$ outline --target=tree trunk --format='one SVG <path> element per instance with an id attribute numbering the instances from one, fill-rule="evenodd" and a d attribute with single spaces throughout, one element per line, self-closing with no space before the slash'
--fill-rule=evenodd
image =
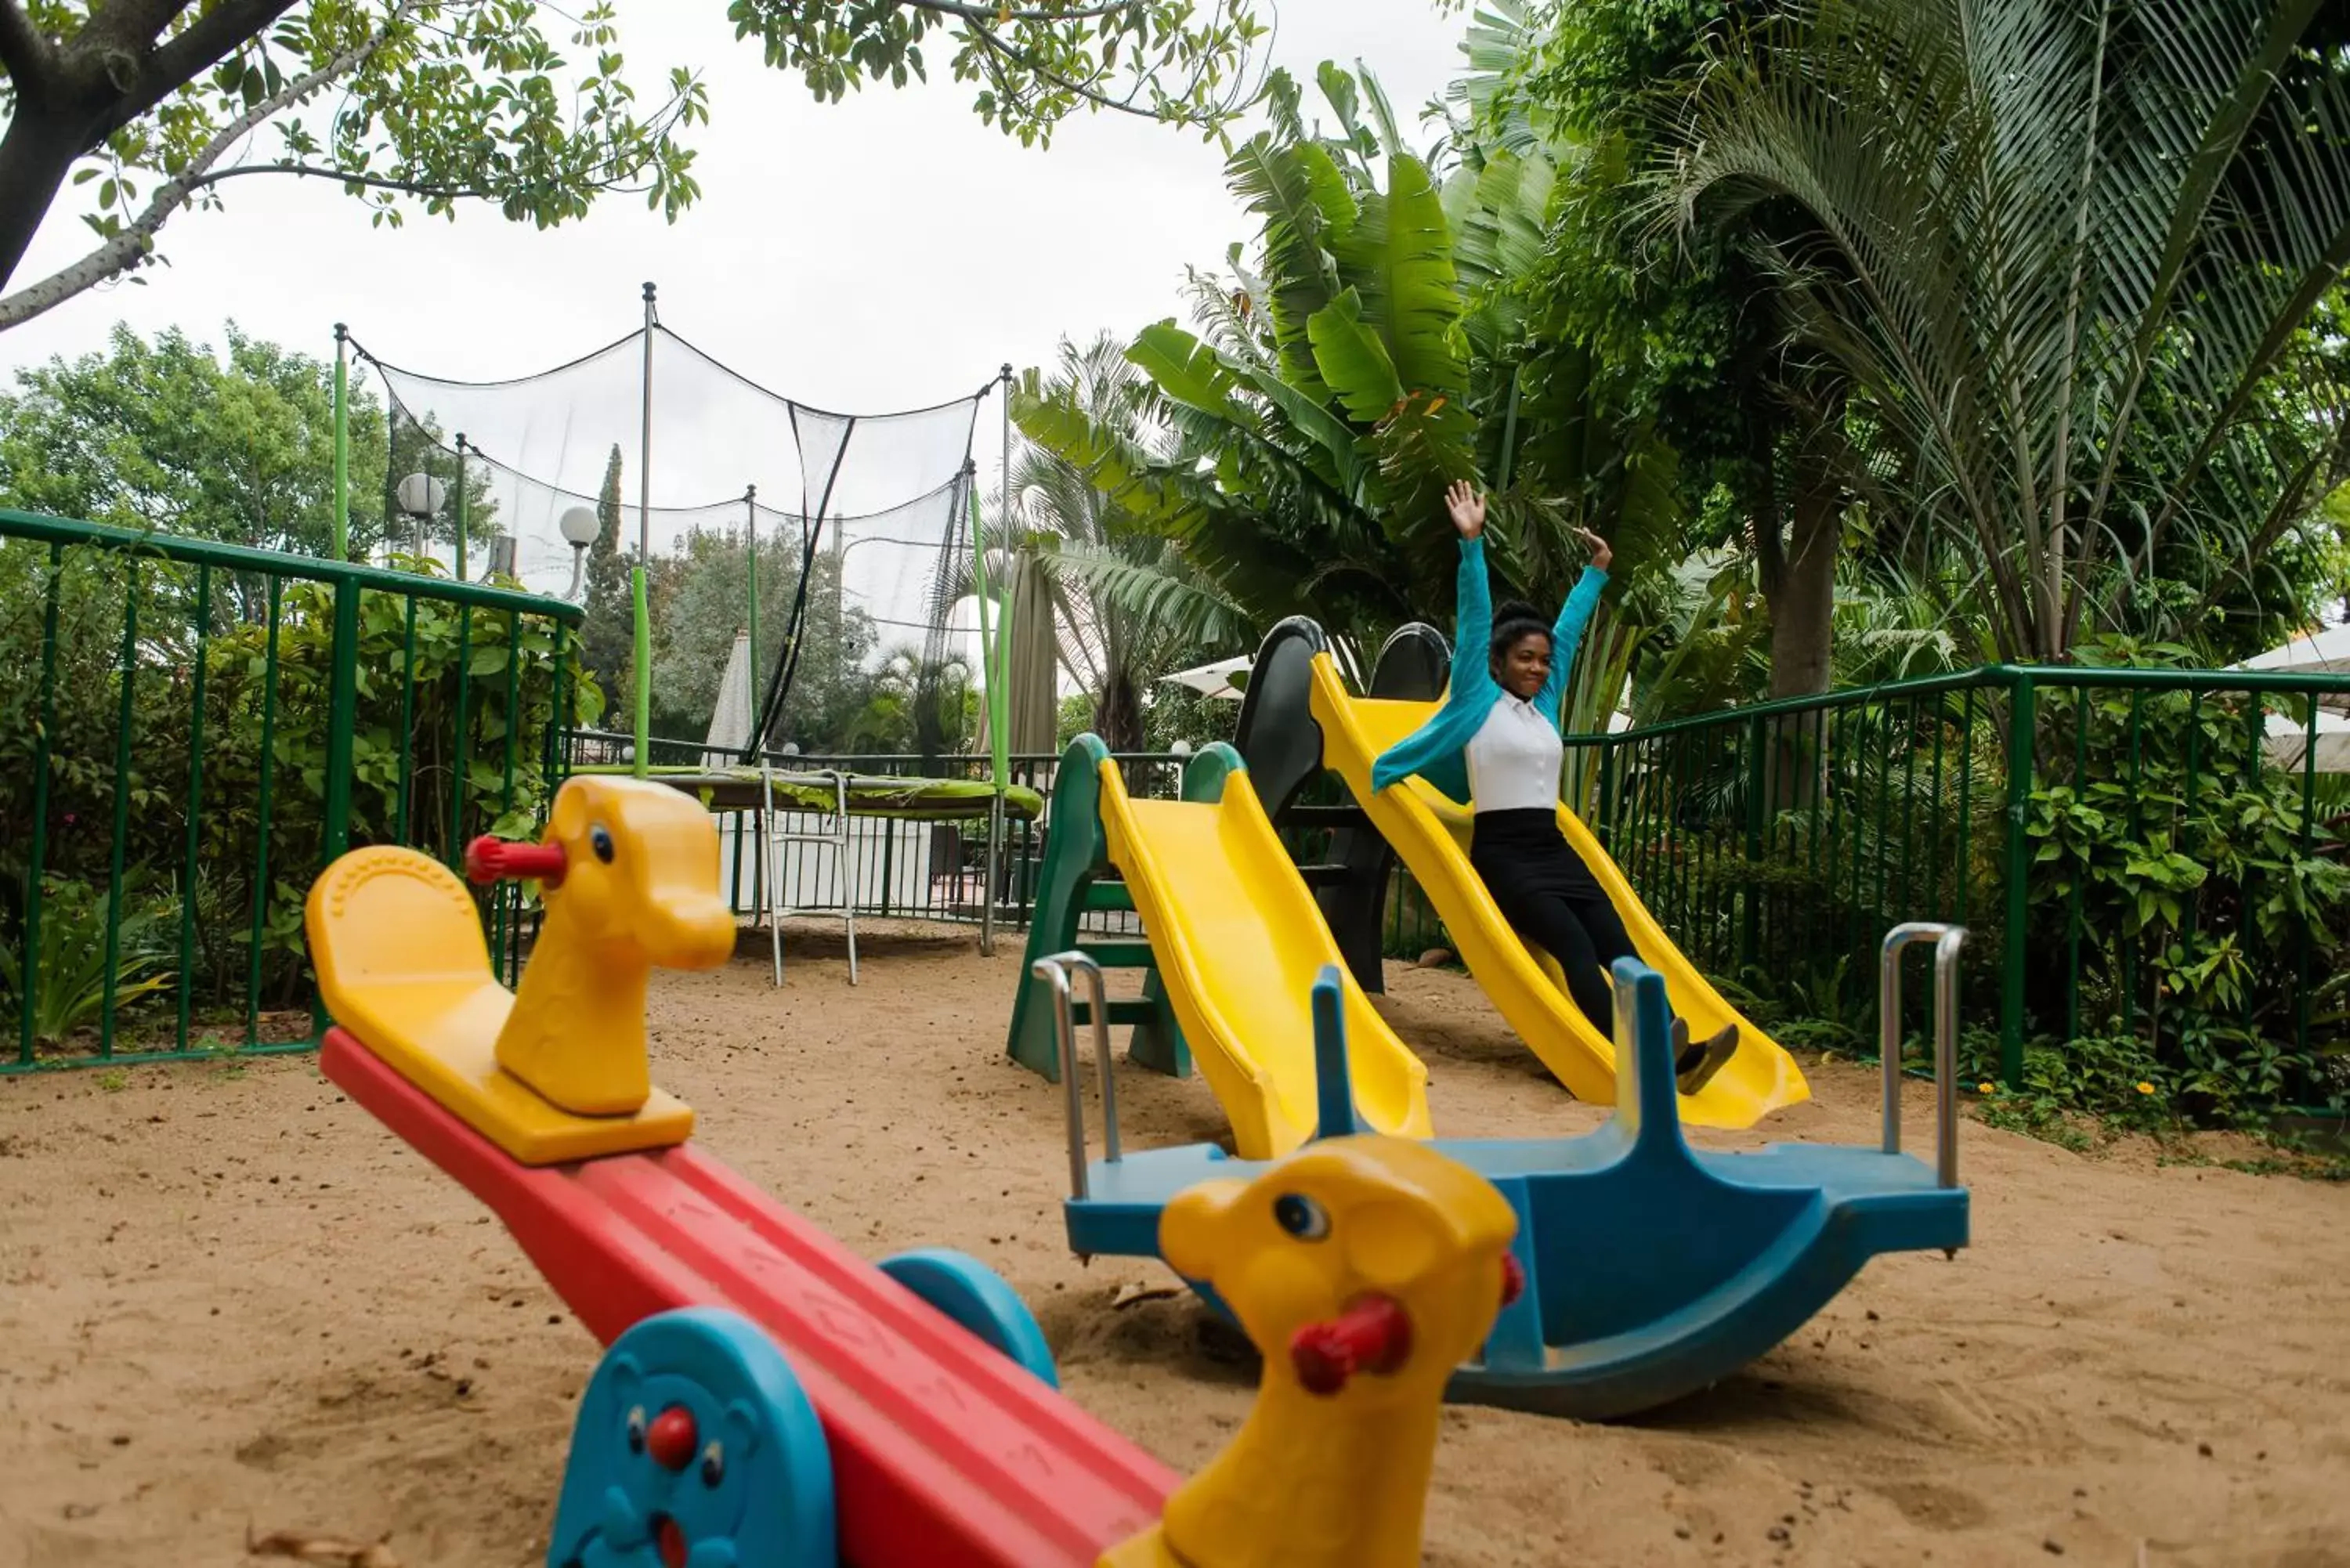
<path id="1" fill-rule="evenodd" d="M 1797 488 L 1792 499 L 1792 535 L 1773 583 L 1767 576 L 1762 586 L 1771 613 L 1770 694 L 1774 699 L 1818 694 L 1829 689 L 1834 573 L 1840 525 L 1839 491 L 1821 462 L 1800 462 Z"/>
<path id="2" fill-rule="evenodd" d="M 1841 524 L 1841 490 L 1824 454 L 1809 447 L 1798 457 L 1789 538 L 1773 570 L 1762 574 L 1762 587 L 1771 615 L 1769 696 L 1774 700 L 1817 695 L 1830 686 L 1835 569 Z M 1774 721 L 1764 785 L 1766 808 L 1773 813 L 1809 806 L 1817 800 L 1825 785 L 1822 722 L 1810 712 L 1797 712 Z"/>
<path id="3" fill-rule="evenodd" d="M 1129 670 L 1121 666 L 1113 666 L 1095 705 L 1094 729 L 1109 751 L 1119 753 L 1139 753 L 1145 748 L 1142 710 L 1139 692 Z"/>
<path id="4" fill-rule="evenodd" d="M 13 277 L 81 151 L 82 140 L 72 126 L 56 116 L 30 111 L 20 99 L 4 137 L 0 135 L 0 289 Z"/>

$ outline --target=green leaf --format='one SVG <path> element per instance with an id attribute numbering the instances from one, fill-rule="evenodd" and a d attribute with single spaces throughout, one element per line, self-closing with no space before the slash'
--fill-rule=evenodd
<path id="1" fill-rule="evenodd" d="M 1284 376 L 1312 400 L 1323 401 L 1325 391 L 1315 370 L 1306 324 L 1336 293 L 1341 284 L 1326 249 L 1349 233 L 1357 221 L 1357 207 L 1344 175 L 1326 150 L 1315 142 L 1284 146 L 1267 130 L 1237 148 L 1227 164 L 1227 185 L 1263 222 L 1262 250 L 1275 343 Z"/>
<path id="2" fill-rule="evenodd" d="M 1350 287 L 1312 317 L 1307 326 L 1317 369 L 1354 420 L 1369 425 L 1386 416 L 1402 399 L 1404 390 L 1382 341 L 1362 323 L 1360 296 Z"/>
<path id="3" fill-rule="evenodd" d="M 1226 412 L 1233 379 L 1211 348 L 1169 319 L 1144 328 L 1127 356 L 1149 376 L 1161 391 L 1178 402 L 1215 415 Z"/>

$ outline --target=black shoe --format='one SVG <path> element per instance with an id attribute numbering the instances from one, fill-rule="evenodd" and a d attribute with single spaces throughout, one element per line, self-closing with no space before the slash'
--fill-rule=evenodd
<path id="1" fill-rule="evenodd" d="M 1737 1023 L 1725 1025 L 1700 1044 L 1686 1044 L 1688 1034 L 1686 1024 L 1676 1019 L 1676 1056 L 1675 1064 L 1678 1088 L 1683 1096 L 1692 1096 L 1701 1091 L 1733 1056 L 1741 1041 Z"/>

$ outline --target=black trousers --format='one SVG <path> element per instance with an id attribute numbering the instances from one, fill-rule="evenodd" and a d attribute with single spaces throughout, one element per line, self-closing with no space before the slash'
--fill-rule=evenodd
<path id="1" fill-rule="evenodd" d="M 1563 968 L 1571 999 L 1596 1029 L 1613 1034 L 1612 962 L 1638 952 L 1611 903 L 1561 834 L 1552 810 L 1526 809 L 1480 813 L 1475 815 L 1470 859 L 1509 924 L 1523 941 L 1547 951 Z"/>

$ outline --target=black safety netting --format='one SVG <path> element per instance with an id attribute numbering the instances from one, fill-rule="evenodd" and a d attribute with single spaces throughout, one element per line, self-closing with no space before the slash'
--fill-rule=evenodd
<path id="1" fill-rule="evenodd" d="M 972 585 L 972 441 L 984 389 L 934 407 L 874 416 L 823 410 L 765 389 L 658 324 L 540 375 L 471 383 L 417 374 L 359 349 L 384 383 L 391 428 L 385 493 L 393 550 L 422 550 L 452 570 L 462 525 L 467 576 L 505 569 L 529 589 L 586 603 L 583 655 L 612 706 L 607 724 L 624 731 L 632 659 L 629 574 L 643 549 L 651 611 L 653 733 L 702 740 L 731 653 L 739 639 L 753 649 L 754 736 L 805 751 L 953 747 L 969 702 L 939 696 L 980 685 L 979 618 Z M 438 478 L 427 515 L 402 510 L 400 482 L 420 472 Z M 910 710 L 923 714 L 920 736 L 889 732 Z"/>

